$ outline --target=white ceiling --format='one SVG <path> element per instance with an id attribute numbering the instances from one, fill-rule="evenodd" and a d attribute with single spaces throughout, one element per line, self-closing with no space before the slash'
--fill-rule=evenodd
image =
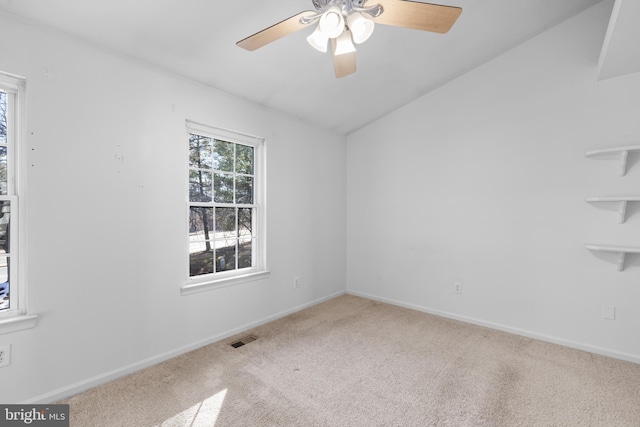
<path id="1" fill-rule="evenodd" d="M 236 47 L 235 42 L 303 10 L 314 9 L 310 0 L 78 0 L 0 0 L 0 9 L 58 29 L 188 77 L 205 84 L 287 113 L 323 127 L 347 134 L 377 119 L 595 4 L 601 0 L 448 0 L 441 3 L 464 8 L 462 14 L 450 32 L 444 35 L 381 25 L 376 26 L 373 36 L 365 43 L 357 46 L 357 73 L 341 79 L 335 79 L 330 53 L 321 54 L 307 44 L 305 38 L 313 29 L 305 29 L 253 52 Z"/>

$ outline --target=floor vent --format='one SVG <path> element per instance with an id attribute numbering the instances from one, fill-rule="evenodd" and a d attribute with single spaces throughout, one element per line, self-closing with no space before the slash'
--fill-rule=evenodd
<path id="1" fill-rule="evenodd" d="M 230 344 L 232 347 L 236 348 L 240 347 L 257 340 L 257 337 L 251 335 L 241 339 Z"/>

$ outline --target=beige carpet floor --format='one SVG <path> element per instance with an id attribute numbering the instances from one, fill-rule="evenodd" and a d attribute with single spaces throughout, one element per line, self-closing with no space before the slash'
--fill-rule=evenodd
<path id="1" fill-rule="evenodd" d="M 244 334 L 213 344 L 83 393 L 63 402 L 71 404 L 71 426 L 244 426 L 602 426 L 607 427 L 640 426 L 640 365 L 613 359 L 352 296 L 345 295 L 251 330 Z M 237 349 L 228 344 L 249 333 L 259 338 L 255 341 Z"/>

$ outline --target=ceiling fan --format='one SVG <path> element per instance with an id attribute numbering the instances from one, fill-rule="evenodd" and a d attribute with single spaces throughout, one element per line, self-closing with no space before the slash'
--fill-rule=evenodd
<path id="1" fill-rule="evenodd" d="M 310 45 L 321 52 L 326 52 L 328 41 L 331 42 L 336 77 L 340 78 L 356 72 L 355 44 L 361 44 L 371 36 L 375 23 L 440 33 L 447 33 L 462 12 L 462 8 L 404 0 L 371 0 L 368 4 L 366 0 L 312 0 L 316 11 L 303 11 L 237 42 L 238 46 L 250 51 L 255 50 L 283 37 L 307 27 L 313 23 L 318 22 L 316 30 L 306 38 Z"/>

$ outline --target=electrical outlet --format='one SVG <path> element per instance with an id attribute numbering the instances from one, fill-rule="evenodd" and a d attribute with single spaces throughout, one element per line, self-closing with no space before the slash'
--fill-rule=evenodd
<path id="1" fill-rule="evenodd" d="M 454 293 L 459 294 L 463 293 L 462 292 L 462 282 L 460 281 L 456 281 L 455 280 L 453 289 Z"/>
<path id="2" fill-rule="evenodd" d="M 293 285 L 294 289 L 298 289 L 300 286 L 300 281 L 299 277 L 295 276 L 293 280 Z"/>
<path id="3" fill-rule="evenodd" d="M 603 306 L 602 314 L 602 318 L 608 320 L 615 320 L 615 307 L 613 306 Z"/>
<path id="4" fill-rule="evenodd" d="M 7 345 L 0 345 L 0 367 L 10 366 L 10 344 L 5 344 Z"/>

